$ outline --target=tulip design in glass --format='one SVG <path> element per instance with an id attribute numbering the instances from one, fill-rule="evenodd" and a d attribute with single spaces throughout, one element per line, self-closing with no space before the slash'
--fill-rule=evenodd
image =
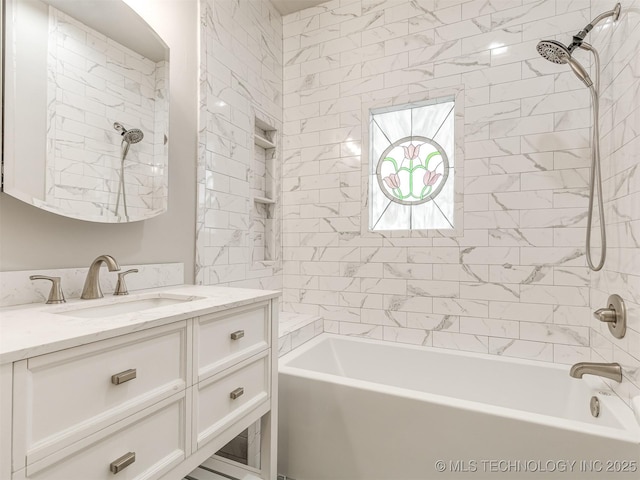
<path id="1" fill-rule="evenodd" d="M 438 194 L 446 182 L 449 172 L 448 160 L 443 148 L 432 140 L 424 137 L 414 136 L 400 139 L 387 148 L 378 163 L 376 175 L 381 181 L 380 187 L 383 193 L 393 202 L 408 205 L 415 205 L 430 201 Z"/>
<path id="2" fill-rule="evenodd" d="M 453 228 L 453 205 L 454 101 L 447 101 L 425 105 L 414 105 L 392 110 L 387 109 L 371 115 L 370 150 L 370 229 L 375 230 L 385 230 L 440 229 Z"/>

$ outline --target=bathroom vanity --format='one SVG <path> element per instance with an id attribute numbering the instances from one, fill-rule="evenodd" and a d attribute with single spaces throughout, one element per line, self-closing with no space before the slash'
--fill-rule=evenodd
<path id="1" fill-rule="evenodd" d="M 203 463 L 231 477 L 276 479 L 276 430 L 277 356 L 273 354 L 272 343 L 277 337 L 278 292 L 202 286 L 182 286 L 149 290 L 129 296 L 88 301 L 74 300 L 62 305 L 33 305 L 0 309 L 0 425 L 0 479 L 91 479 L 134 478 L 178 480 Z M 209 457 L 246 428 L 261 419 L 261 466 L 257 469 Z"/>

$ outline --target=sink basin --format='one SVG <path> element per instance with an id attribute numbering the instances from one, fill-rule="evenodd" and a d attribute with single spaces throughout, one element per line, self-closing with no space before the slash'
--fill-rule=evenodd
<path id="1" fill-rule="evenodd" d="M 124 299 L 115 303 L 111 303 L 93 306 L 88 306 L 84 304 L 76 305 L 76 308 L 67 308 L 55 312 L 56 314 L 83 318 L 100 318 L 135 312 L 173 305 L 201 299 L 205 297 L 198 297 L 175 295 L 163 295 L 145 298 L 131 299 Z"/>

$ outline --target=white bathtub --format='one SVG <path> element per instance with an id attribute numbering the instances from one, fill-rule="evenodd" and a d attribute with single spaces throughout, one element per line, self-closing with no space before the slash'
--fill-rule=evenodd
<path id="1" fill-rule="evenodd" d="M 585 376 L 581 381 L 568 376 L 568 367 L 545 363 L 324 334 L 280 358 L 278 472 L 296 480 L 503 479 L 640 479 L 640 426 L 631 409 L 612 393 L 599 378 Z M 589 404 L 593 395 L 599 397 L 601 412 L 598 418 L 591 416 Z"/>

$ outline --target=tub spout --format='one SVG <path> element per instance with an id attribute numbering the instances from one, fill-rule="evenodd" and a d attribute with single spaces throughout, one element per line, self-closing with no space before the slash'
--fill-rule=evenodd
<path id="1" fill-rule="evenodd" d="M 574 378 L 581 378 L 585 374 L 596 375 L 613 380 L 619 383 L 622 382 L 622 370 L 620 364 L 616 363 L 603 363 L 579 362 L 572 366 L 570 370 L 570 376 Z"/>

